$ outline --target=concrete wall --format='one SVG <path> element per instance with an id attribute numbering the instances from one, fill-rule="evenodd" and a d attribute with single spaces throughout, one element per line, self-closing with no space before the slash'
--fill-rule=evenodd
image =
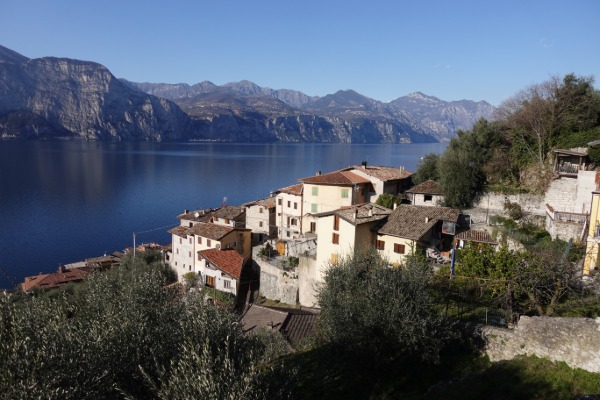
<path id="1" fill-rule="evenodd" d="M 577 183 L 578 179 L 564 177 L 552 181 L 546 193 L 544 200 L 544 205 L 548 204 L 553 207 L 557 211 L 579 213 L 581 212 L 576 205 L 577 191 Z"/>
<path id="2" fill-rule="evenodd" d="M 490 212 L 490 214 L 497 214 L 504 211 L 504 204 L 507 200 L 512 203 L 516 203 L 520 205 L 524 212 L 536 215 L 545 215 L 546 207 L 543 195 L 522 194 L 512 195 L 506 195 L 494 193 L 490 193 L 483 196 L 473 207 L 497 212 L 494 213 Z"/>
<path id="3" fill-rule="evenodd" d="M 548 231 L 552 238 L 558 238 L 567 241 L 573 238 L 577 238 L 581 239 L 585 238 L 584 225 L 582 224 L 554 221 L 550 217 L 546 217 L 546 222 L 545 229 Z"/>
<path id="4" fill-rule="evenodd" d="M 297 271 L 286 272 L 266 262 L 256 258 L 255 262 L 260 266 L 260 293 L 268 299 L 282 302 L 288 304 L 297 304 L 298 302 L 299 281 Z"/>
<path id="5" fill-rule="evenodd" d="M 484 327 L 482 333 L 486 342 L 486 353 L 492 361 L 509 360 L 520 355 L 534 355 L 556 361 L 563 361 L 573 368 L 579 368 L 600 374 L 600 318 L 593 319 L 587 318 L 571 318 L 531 317 L 521 316 L 518 325 L 514 330 L 490 327 Z"/>
<path id="6" fill-rule="evenodd" d="M 316 279 L 317 273 L 317 265 L 315 259 L 308 257 L 300 257 L 299 265 L 297 269 L 298 273 L 299 293 L 299 301 L 302 306 L 309 307 L 318 307 L 317 293 L 319 286 Z"/>
<path id="7" fill-rule="evenodd" d="M 592 199 L 592 192 L 597 190 L 596 183 L 596 171 L 579 171 L 577 179 L 577 193 L 575 202 L 575 206 L 581 211 L 576 211 L 574 212 L 588 213 L 590 212 Z"/>

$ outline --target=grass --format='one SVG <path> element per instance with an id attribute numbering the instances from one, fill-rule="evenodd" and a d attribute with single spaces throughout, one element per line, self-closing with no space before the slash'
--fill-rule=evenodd
<path id="1" fill-rule="evenodd" d="M 425 364 L 411 357 L 396 358 L 392 361 L 374 360 L 346 349 L 323 346 L 287 357 L 287 365 L 298 369 L 299 384 L 294 396 L 298 399 L 446 399 L 450 400 L 467 399 L 573 399 L 584 394 L 600 394 L 600 375 L 578 369 L 569 368 L 565 363 L 556 363 L 533 356 L 495 363 L 490 363 L 486 357 L 482 357 L 463 345 L 448 349 L 443 355 L 441 363 L 436 365 Z"/>

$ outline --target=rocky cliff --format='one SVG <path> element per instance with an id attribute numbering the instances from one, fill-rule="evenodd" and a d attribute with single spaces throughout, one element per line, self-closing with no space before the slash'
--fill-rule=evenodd
<path id="1" fill-rule="evenodd" d="M 0 138 L 36 138 L 67 137 L 100 140 L 149 140 L 153 141 L 185 139 L 194 135 L 193 121 L 174 103 L 127 87 L 117 79 L 103 66 L 95 63 L 52 57 L 32 59 L 10 53 L 8 49 L 2 48 L 0 54 Z"/>

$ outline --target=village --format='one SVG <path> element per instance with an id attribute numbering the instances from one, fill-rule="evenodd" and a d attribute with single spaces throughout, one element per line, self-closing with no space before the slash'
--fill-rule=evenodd
<path id="1" fill-rule="evenodd" d="M 564 240 L 579 240 L 587 244 L 586 256 L 581 267 L 582 279 L 586 279 L 597 269 L 600 237 L 600 174 L 590 168 L 585 149 L 555 150 L 554 180 L 544 196 L 485 194 L 471 210 L 460 210 L 440 206 L 444 199 L 440 185 L 431 180 L 412 186 L 411 173 L 402 167 L 387 167 L 362 164 L 298 179 L 298 183 L 273 192 L 267 197 L 238 206 L 226 205 L 215 209 L 185 210 L 177 217 L 180 225 L 168 231 L 173 239 L 166 247 L 153 243 L 130 248 L 124 252 L 160 251 L 164 260 L 176 272 L 179 282 L 194 287 L 207 287 L 231 297 L 239 311 L 245 313 L 260 300 L 311 311 L 319 309 L 317 293 L 326 270 L 357 250 L 373 248 L 393 267 L 399 267 L 410 253 L 421 252 L 430 260 L 436 270 L 443 269 L 451 273 L 454 252 L 469 242 L 500 245 L 490 222 L 492 216 L 505 213 L 505 204 L 518 203 L 523 211 L 542 222 L 552 237 Z M 118 265 L 124 253 L 116 253 L 61 266 L 58 272 L 27 277 L 21 287 L 24 292 L 47 288 L 55 288 L 70 282 L 82 281 L 90 271 Z M 378 204 L 379 197 L 391 195 L 403 201 L 388 208 Z"/>

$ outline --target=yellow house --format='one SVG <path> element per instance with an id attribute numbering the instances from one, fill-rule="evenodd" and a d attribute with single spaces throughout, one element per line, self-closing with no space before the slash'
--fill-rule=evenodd
<path id="1" fill-rule="evenodd" d="M 398 265 L 403 261 L 405 256 L 412 253 L 417 249 L 434 249 L 442 254 L 452 248 L 460 211 L 445 207 L 407 205 L 400 205 L 390 214 L 386 222 L 377 230 L 376 247 L 380 254 L 388 260 L 391 265 Z"/>
<path id="2" fill-rule="evenodd" d="M 316 262 L 318 275 L 314 278 L 318 282 L 322 282 L 326 269 L 335 264 L 343 257 L 349 256 L 356 250 L 371 247 L 374 243 L 374 227 L 390 214 L 391 210 L 375 204 L 366 203 L 342 208 L 337 210 L 322 213 L 315 215 L 318 219 L 317 230 L 318 242 Z"/>
<path id="3" fill-rule="evenodd" d="M 299 179 L 303 186 L 302 223 L 302 233 L 317 232 L 317 219 L 316 214 L 332 211 L 345 207 L 366 202 L 367 194 L 371 189 L 372 185 L 370 180 L 366 178 L 349 171 L 337 171 L 321 175 L 320 171 L 315 176 Z"/>
<path id="4" fill-rule="evenodd" d="M 600 260 L 600 191 L 593 191 L 592 196 L 591 211 L 590 215 L 587 242 L 585 259 L 584 264 L 584 275 L 588 275 L 599 266 Z"/>

